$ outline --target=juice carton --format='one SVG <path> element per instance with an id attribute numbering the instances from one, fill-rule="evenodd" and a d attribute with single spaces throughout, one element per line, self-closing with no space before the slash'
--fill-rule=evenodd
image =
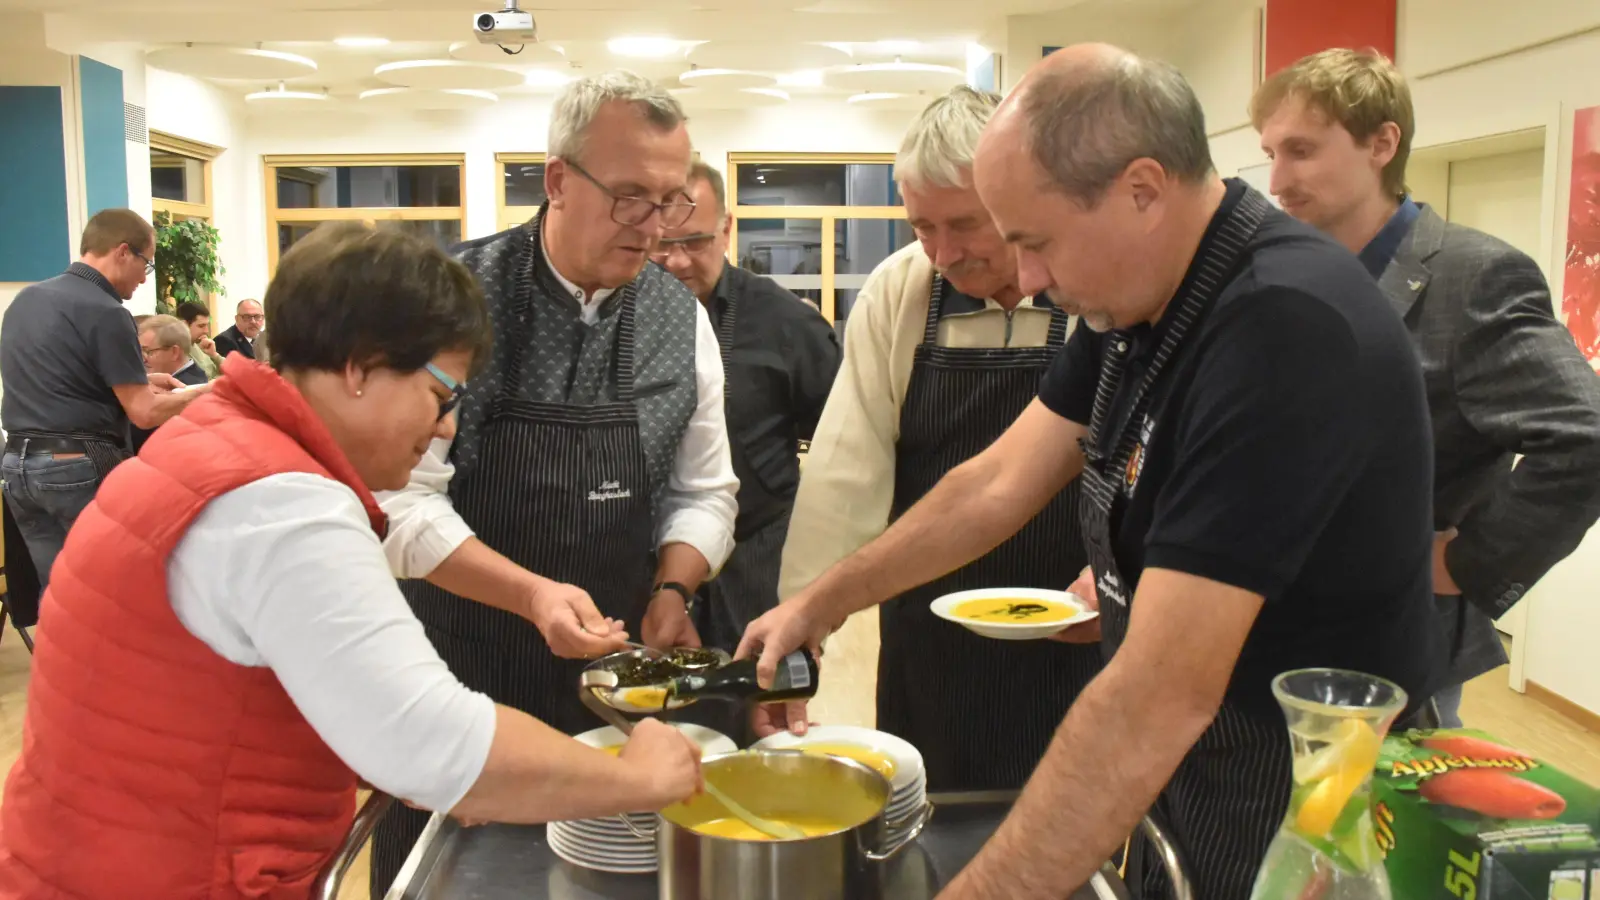
<path id="1" fill-rule="evenodd" d="M 1374 777 L 1374 816 L 1379 846 L 1384 855 L 1394 900 L 1600 900 L 1600 791 L 1477 730 L 1414 730 L 1386 738 Z"/>

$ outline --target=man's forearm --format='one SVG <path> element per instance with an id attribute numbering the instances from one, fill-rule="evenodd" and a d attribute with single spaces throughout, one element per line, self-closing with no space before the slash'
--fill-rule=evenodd
<path id="1" fill-rule="evenodd" d="M 1209 724 L 1214 714 L 1160 702 L 1148 676 L 1112 666 L 1090 684 L 1073 706 L 1006 820 L 969 866 L 940 897 L 1009 900 L 1058 898 L 1087 881 L 1130 835 L 1188 751 Z"/>
<path id="2" fill-rule="evenodd" d="M 710 573 L 709 561 L 693 546 L 682 542 L 674 542 L 663 545 L 659 550 L 656 577 L 656 583 L 672 582 L 682 584 L 691 592 L 697 590 Z"/>
<path id="3" fill-rule="evenodd" d="M 525 617 L 529 617 L 532 598 L 548 580 L 519 566 L 475 537 L 470 537 L 425 577 L 431 583 L 454 594 Z"/>

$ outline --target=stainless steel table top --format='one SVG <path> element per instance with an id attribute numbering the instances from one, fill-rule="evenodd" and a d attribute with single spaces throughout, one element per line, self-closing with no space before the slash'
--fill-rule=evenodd
<path id="1" fill-rule="evenodd" d="M 657 900 L 656 875 L 616 875 L 584 869 L 560 860 L 550 849 L 543 826 L 484 826 L 464 829 L 447 816 L 435 814 L 385 900 Z M 884 900 L 929 900 L 966 865 L 1000 824 L 1015 797 L 1014 791 L 977 794 L 931 794 L 937 811 L 919 839 L 886 864 Z M 1075 894 L 1072 900 L 1129 900 L 1128 893 L 1109 866 Z"/>

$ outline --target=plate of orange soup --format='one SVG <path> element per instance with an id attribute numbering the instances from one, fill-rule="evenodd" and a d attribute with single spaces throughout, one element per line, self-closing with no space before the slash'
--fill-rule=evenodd
<path id="1" fill-rule="evenodd" d="M 954 593 L 935 599 L 929 607 L 934 614 L 986 637 L 1008 640 L 1032 640 L 1052 636 L 1071 626 L 1094 619 L 1099 615 L 1081 598 L 1072 593 L 1032 588 L 993 588 Z"/>

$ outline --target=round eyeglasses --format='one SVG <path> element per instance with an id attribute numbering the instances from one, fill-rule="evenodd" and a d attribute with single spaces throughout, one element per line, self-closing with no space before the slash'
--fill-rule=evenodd
<path id="1" fill-rule="evenodd" d="M 567 166 L 593 185 L 612 200 L 611 218 L 615 223 L 631 227 L 637 227 L 644 224 L 653 216 L 659 214 L 663 227 L 674 228 L 682 226 L 694 212 L 696 204 L 681 192 L 675 197 L 660 203 L 641 197 L 624 195 L 604 184 L 578 164 L 570 160 L 564 160 Z"/>

